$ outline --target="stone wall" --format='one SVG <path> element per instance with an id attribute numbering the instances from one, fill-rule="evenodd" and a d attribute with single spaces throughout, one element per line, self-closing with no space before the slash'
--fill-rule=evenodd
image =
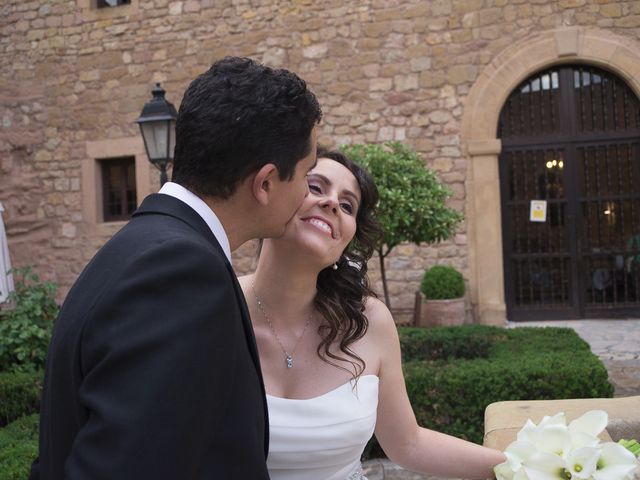
<path id="1" fill-rule="evenodd" d="M 98 230 L 83 211 L 83 192 L 94 187 L 82 182 L 82 163 L 88 161 L 87 142 L 110 140 L 115 143 L 139 134 L 134 122 L 150 95 L 152 82 L 161 82 L 175 106 L 190 80 L 224 55 L 250 56 L 268 64 L 292 69 L 306 79 L 321 101 L 324 111 L 320 141 L 329 146 L 358 142 L 403 141 L 420 151 L 426 162 L 453 191 L 451 205 L 464 212 L 469 161 L 460 144 L 460 126 L 465 100 L 472 85 L 492 59 L 510 45 L 540 32 L 564 26 L 585 26 L 604 29 L 626 38 L 640 40 L 640 1 L 592 0 L 404 0 L 292 0 L 265 1 L 255 0 L 131 0 L 132 5 L 101 10 L 92 9 L 92 0 L 5 0 L 0 8 L 0 119 L 0 199 L 4 204 L 12 260 L 15 265 L 34 264 L 43 277 L 61 283 L 60 299 L 95 251 L 122 224 L 114 224 Z M 424 268 L 436 263 L 454 264 L 469 278 L 467 227 L 463 225 L 453 239 L 435 247 L 400 246 L 389 258 L 388 272 L 394 307 L 411 307 Z M 254 249 L 250 244 L 236 253 L 236 267 L 241 274 L 251 268 Z M 379 288 L 377 262 L 372 263 L 372 275 Z M 147 180 L 157 187 L 157 172 L 151 171 Z"/>

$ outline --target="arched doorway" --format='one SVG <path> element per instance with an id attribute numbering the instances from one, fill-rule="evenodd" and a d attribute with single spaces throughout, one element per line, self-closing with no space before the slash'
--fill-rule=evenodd
<path id="1" fill-rule="evenodd" d="M 512 44 L 493 58 L 484 68 L 471 88 L 465 101 L 461 127 L 461 145 L 469 162 L 466 190 L 465 214 L 469 241 L 469 292 L 475 318 L 478 323 L 501 325 L 507 320 L 503 259 L 501 206 L 498 158 L 502 148 L 501 141 L 496 135 L 500 113 L 509 94 L 527 78 L 543 69 L 562 64 L 578 63 L 599 66 L 614 73 L 628 85 L 636 96 L 640 98 L 640 43 L 637 39 L 597 28 L 562 27 L 557 29 L 532 33 Z"/>
<path id="2" fill-rule="evenodd" d="M 502 143 L 499 166 L 505 294 L 508 319 L 513 320 L 568 318 L 624 317 L 640 312 L 640 101 L 630 88 L 614 74 L 604 69 L 579 64 L 555 66 L 532 75 L 514 89 L 504 104 L 499 117 L 498 135 Z"/>

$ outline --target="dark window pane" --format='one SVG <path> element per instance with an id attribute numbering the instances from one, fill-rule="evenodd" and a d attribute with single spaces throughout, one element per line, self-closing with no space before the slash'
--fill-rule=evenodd
<path id="1" fill-rule="evenodd" d="M 109 221 L 128 220 L 137 207 L 137 197 L 135 175 L 135 161 L 134 157 L 121 158 L 101 160 L 101 167 L 103 182 L 103 203 L 104 220 Z"/>

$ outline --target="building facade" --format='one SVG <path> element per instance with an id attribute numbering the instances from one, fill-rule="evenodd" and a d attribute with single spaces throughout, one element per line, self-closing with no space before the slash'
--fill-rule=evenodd
<path id="1" fill-rule="evenodd" d="M 462 271 L 467 281 L 469 318 L 477 323 L 502 324 L 507 317 L 513 319 L 634 315 L 640 308 L 640 107 L 640 1 L 574 0 L 329 0 L 318 2 L 307 0 L 69 0 L 29 1 L 5 0 L 0 8 L 0 71 L 0 194 L 13 265 L 34 265 L 40 275 L 61 285 L 60 300 L 93 254 L 117 230 L 144 196 L 158 189 L 158 172 L 148 163 L 136 121 L 154 83 L 159 81 L 176 108 L 189 81 L 225 55 L 248 56 L 272 66 L 289 68 L 307 80 L 325 110 L 319 140 L 327 146 L 396 140 L 410 144 L 452 190 L 451 206 L 463 212 L 466 220 L 451 240 L 435 246 L 401 245 L 389 256 L 387 269 L 393 308 L 410 308 L 424 270 L 434 264 L 451 264 Z M 252 270 L 255 248 L 248 244 L 235 254 L 235 268 L 241 274 Z M 379 285 L 376 262 L 372 260 L 374 283 Z"/>

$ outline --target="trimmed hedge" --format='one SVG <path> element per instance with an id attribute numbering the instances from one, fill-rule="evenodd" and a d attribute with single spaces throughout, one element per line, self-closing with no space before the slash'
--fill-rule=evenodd
<path id="1" fill-rule="evenodd" d="M 37 457 L 38 451 L 38 415 L 34 414 L 29 416 L 23 417 L 1 429 L 0 430 L 0 480 L 23 480 L 28 478 L 32 462 Z"/>
<path id="2" fill-rule="evenodd" d="M 506 330 L 503 328 L 478 325 L 467 325 L 458 327 L 441 327 L 428 329 L 403 327 L 399 329 L 399 333 L 402 352 L 402 359 L 403 363 L 416 360 L 448 360 L 456 358 L 465 358 L 469 359 L 486 358 L 489 354 L 490 349 L 497 341 L 506 339 Z"/>
<path id="3" fill-rule="evenodd" d="M 43 373 L 4 372 L 0 374 L 0 427 L 1 427 L 23 416 L 38 412 L 42 388 Z"/>
<path id="4" fill-rule="evenodd" d="M 526 327 L 511 329 L 478 325 L 425 328 L 399 328 L 403 357 L 403 367 L 408 394 L 418 422 L 422 426 L 482 444 L 484 432 L 484 411 L 487 405 L 497 401 L 613 397 L 613 386 L 609 383 L 607 371 L 598 357 L 591 352 L 588 344 L 570 328 L 536 328 Z M 374 456 L 380 453 L 379 447 L 373 441 L 366 450 L 366 456 Z"/>
<path id="5" fill-rule="evenodd" d="M 497 401 L 608 397 L 613 397 L 613 386 L 609 383 L 607 371 L 598 357 L 591 352 L 588 344 L 571 329 L 557 328 L 531 328 L 503 329 L 474 325 L 470 327 L 447 327 L 419 332 L 403 331 L 401 335 L 403 346 L 407 344 L 404 370 L 409 396 L 420 425 L 479 443 L 483 441 L 484 425 L 484 411 L 487 405 Z M 440 346 L 446 360 L 422 360 L 419 356 L 410 354 L 430 345 Z M 470 359 L 465 349 L 480 353 L 479 358 Z"/>
<path id="6" fill-rule="evenodd" d="M 570 328 L 526 328 L 508 329 L 477 325 L 429 328 L 399 328 L 403 357 L 404 374 L 410 400 L 420 425 L 482 444 L 484 429 L 484 411 L 487 405 L 495 401 L 576 398 L 613 397 L 613 389 L 603 364 L 590 350 L 588 345 Z M 23 418 L 0 430 L 0 480 L 26 478 L 30 464 L 37 454 L 37 415 Z M 6 374 L 0 374 L 0 399 L 7 400 L 1 403 L 0 420 L 5 422 L 36 411 L 40 395 L 42 374 Z M 365 456 L 370 457 L 380 453 L 374 439 L 366 449 Z"/>

